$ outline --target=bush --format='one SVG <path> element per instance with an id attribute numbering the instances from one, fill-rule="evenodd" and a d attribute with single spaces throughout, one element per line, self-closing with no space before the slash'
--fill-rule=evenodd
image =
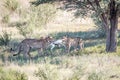
<path id="1" fill-rule="evenodd" d="M 76 55 L 91 54 L 96 53 L 101 54 L 102 53 L 106 53 L 104 45 L 97 45 L 95 46 L 87 47 L 81 50 L 75 52 L 71 52 L 70 54 L 71 56 Z"/>
<path id="2" fill-rule="evenodd" d="M 20 34 L 26 38 L 30 36 L 31 34 L 32 36 L 31 32 L 32 34 L 32 30 L 30 30 L 26 27 L 22 27 L 18 26 L 17 29 L 18 29 Z"/>
<path id="3" fill-rule="evenodd" d="M 45 26 L 44 28 L 46 28 L 46 25 L 50 20 L 51 22 L 51 19 L 53 19 L 56 12 L 56 9 L 54 5 L 52 4 L 46 3 L 48 4 L 42 4 L 36 7 L 32 6 L 30 8 L 29 15 L 27 12 L 27 16 L 30 16 L 28 21 L 29 25 L 27 26 L 31 27 L 35 27 L 35 28 L 39 27 L 43 26 L 41 27 Z"/>
<path id="4" fill-rule="evenodd" d="M 3 35 L 0 35 L 0 45 L 2 45 L 7 46 L 11 39 L 11 35 L 9 34 L 5 31 L 3 31 Z"/>
<path id="5" fill-rule="evenodd" d="M 23 35 L 26 39 L 26 37 L 30 37 L 28 38 L 35 36 L 33 37 L 38 37 L 38 34 L 40 37 L 40 33 L 38 32 L 36 32 L 41 30 L 41 28 L 47 29 L 46 24 L 54 18 L 56 11 L 56 9 L 54 5 L 49 3 L 45 3 L 47 4 L 42 4 L 36 7 L 32 5 L 31 5 L 27 11 L 21 12 L 23 13 L 25 13 L 20 15 L 21 17 L 21 21 L 20 19 L 19 24 L 20 22 L 24 22 L 25 20 L 26 24 L 24 25 L 16 25 L 18 30 L 19 30 L 21 35 Z M 35 31 L 33 30 L 37 30 L 38 31 Z"/>

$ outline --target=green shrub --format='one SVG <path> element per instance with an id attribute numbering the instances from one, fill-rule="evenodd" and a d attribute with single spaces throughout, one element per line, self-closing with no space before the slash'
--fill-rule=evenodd
<path id="1" fill-rule="evenodd" d="M 56 12 L 56 8 L 53 4 L 47 3 L 46 4 L 42 4 L 36 7 L 32 5 L 29 7 L 27 11 L 25 9 L 24 13 L 22 9 L 21 15 L 20 13 L 21 19 L 20 18 L 19 23 L 24 22 L 25 20 L 26 24 L 24 25 L 16 25 L 18 30 L 19 30 L 20 34 L 24 36 L 26 38 L 27 37 L 31 38 L 29 37 L 35 37 L 33 38 L 37 37 L 37 39 L 39 34 L 39 38 L 41 34 L 38 32 L 37 31 L 39 31 L 43 28 L 46 29 L 47 29 L 47 28 L 46 24 L 54 18 Z M 38 30 L 36 31 L 35 31 L 33 30 Z"/>
<path id="2" fill-rule="evenodd" d="M 28 21 L 29 25 L 27 26 L 32 27 L 33 27 L 37 28 L 42 26 L 43 28 L 43 25 L 45 29 L 46 28 L 46 24 L 50 21 L 52 20 L 50 19 L 53 19 L 56 12 L 56 9 L 54 5 L 53 4 L 45 3 L 47 4 L 42 4 L 36 7 L 32 6 L 30 8 L 29 15 L 27 12 L 27 16 L 30 16 Z"/>
<path id="3" fill-rule="evenodd" d="M 74 55 L 78 55 L 89 54 L 98 53 L 98 54 L 102 53 L 106 53 L 105 50 L 105 49 L 104 45 L 97 45 L 95 46 L 87 47 L 81 50 L 74 52 L 73 51 L 69 54 L 73 56 Z"/>

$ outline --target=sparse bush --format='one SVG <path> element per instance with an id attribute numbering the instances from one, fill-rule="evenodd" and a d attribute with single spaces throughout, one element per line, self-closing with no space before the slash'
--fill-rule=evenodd
<path id="1" fill-rule="evenodd" d="M 5 70 L 1 68 L 0 69 L 0 80 L 28 80 L 27 76 L 23 73 L 17 71 L 9 70 Z"/>
<path id="2" fill-rule="evenodd" d="M 23 22 L 24 21 L 28 24 L 24 25 L 16 25 L 18 29 L 20 32 L 20 34 L 24 36 L 25 37 L 34 37 L 32 36 L 36 37 L 36 34 L 38 38 L 38 34 L 40 36 L 39 32 L 33 30 L 37 30 L 40 31 L 41 29 L 42 28 L 47 29 L 47 28 L 46 24 L 54 18 L 56 12 L 56 8 L 53 4 L 47 3 L 46 4 L 42 4 L 36 7 L 32 5 L 31 5 L 27 11 L 23 12 L 24 14 L 19 15 L 21 16 L 21 20 L 18 22 Z"/>
<path id="3" fill-rule="evenodd" d="M 5 31 L 3 31 L 3 35 L 0 35 L 0 45 L 4 45 L 6 47 L 9 43 L 11 39 L 11 35 L 9 34 Z"/>
<path id="4" fill-rule="evenodd" d="M 18 26 L 17 29 L 18 29 L 20 34 L 26 38 L 32 36 L 32 31 L 33 33 L 32 29 L 27 29 L 29 28 L 25 27 Z"/>
<path id="5" fill-rule="evenodd" d="M 29 16 L 29 21 L 28 19 L 29 25 L 27 26 L 31 27 L 35 27 L 35 28 L 39 27 L 43 26 L 42 27 L 48 23 L 51 19 L 53 19 L 54 16 L 56 12 L 56 9 L 54 5 L 53 4 L 45 3 L 47 4 L 42 4 L 36 7 L 32 6 L 30 7 Z M 46 28 L 46 27 L 45 26 L 45 28 Z"/>

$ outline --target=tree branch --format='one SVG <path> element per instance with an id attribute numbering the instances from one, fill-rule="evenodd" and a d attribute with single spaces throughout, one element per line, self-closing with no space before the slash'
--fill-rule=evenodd
<path id="1" fill-rule="evenodd" d="M 93 4 L 93 3 L 88 0 L 87 0 L 90 5 L 92 6 L 94 11 L 97 11 Z"/>
<path id="2" fill-rule="evenodd" d="M 120 17 L 120 13 L 119 15 L 120 11 L 120 3 L 118 3 L 116 7 L 116 12 L 118 16 L 119 17 Z"/>

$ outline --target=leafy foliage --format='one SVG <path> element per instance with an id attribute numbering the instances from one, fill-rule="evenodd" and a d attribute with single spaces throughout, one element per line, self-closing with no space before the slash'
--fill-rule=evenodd
<path id="1" fill-rule="evenodd" d="M 29 18 L 28 22 L 30 27 L 34 26 L 35 27 L 40 27 L 46 24 L 48 23 L 46 22 L 48 22 L 52 19 L 56 12 L 56 9 L 54 5 L 52 4 L 46 3 L 48 4 L 42 4 L 36 7 L 32 6 L 31 6 L 29 14 L 30 15 Z"/>
<path id="2" fill-rule="evenodd" d="M 56 11 L 56 9 L 54 5 L 53 4 L 45 3 L 47 4 L 42 4 L 36 7 L 32 5 L 30 6 L 28 10 L 23 13 L 25 14 L 21 14 L 21 16 L 22 20 L 18 21 L 21 22 L 25 21 L 27 23 L 24 25 L 16 25 L 18 29 L 20 32 L 20 34 L 24 36 L 25 37 L 31 37 L 37 35 L 35 34 L 36 35 L 32 34 L 35 32 L 33 31 L 34 29 L 41 30 L 41 28 L 45 28 L 46 29 L 47 28 L 46 25 L 50 20 L 54 18 Z"/>

